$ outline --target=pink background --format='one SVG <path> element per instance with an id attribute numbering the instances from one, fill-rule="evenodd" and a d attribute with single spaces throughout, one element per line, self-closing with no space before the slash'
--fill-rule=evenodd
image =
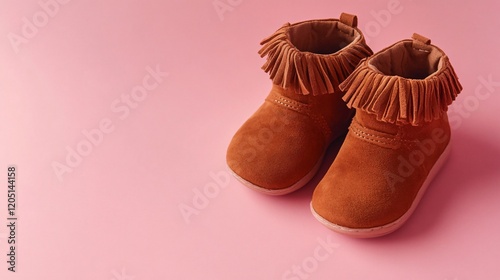
<path id="1" fill-rule="evenodd" d="M 37 1 L 4 1 L 0 3 L 0 141 L 0 279 L 103 280 L 202 279 L 434 279 L 439 280 L 500 279 L 500 171 L 500 132 L 498 128 L 500 92 L 498 1 L 445 2 L 400 0 L 358 1 L 270 1 L 218 0 L 231 8 L 218 14 L 213 0 L 180 1 L 126 0 L 121 1 L 73 0 L 51 6 L 50 16 Z M 257 54 L 260 40 L 271 34 L 284 23 L 316 18 L 338 17 L 342 11 L 356 13 L 374 52 L 417 32 L 428 37 L 448 54 L 465 89 L 450 109 L 454 132 L 451 158 L 431 186 L 414 215 L 402 229 L 386 237 L 368 240 L 357 240 L 331 232 L 316 221 L 309 212 L 310 195 L 336 153 L 334 148 L 318 176 L 301 191 L 282 197 L 266 197 L 245 188 L 226 172 L 225 150 L 234 132 L 263 101 L 270 87 L 268 76 L 260 68 L 264 61 Z M 7 272 L 7 165 L 17 165 L 17 225 L 17 273 Z M 148 77 L 147 66 L 169 74 L 137 101 L 123 102 Z M 58 179 L 53 164 L 66 164 L 67 148 L 74 150 L 79 147 L 86 154 Z M 109 127 L 90 147 L 83 133 L 95 131 L 104 120 Z M 184 218 L 179 207 L 191 207 L 197 213 Z M 205 188 L 211 198 L 195 200 Z M 27 21 L 37 23 L 36 31 L 25 26 Z M 10 41 L 25 35 L 23 41 Z"/>

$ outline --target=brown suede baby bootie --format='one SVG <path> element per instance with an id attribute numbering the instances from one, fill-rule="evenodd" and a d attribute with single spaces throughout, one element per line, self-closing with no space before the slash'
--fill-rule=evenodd
<path id="1" fill-rule="evenodd" d="M 346 92 L 343 98 L 349 107 L 356 108 L 356 113 L 349 128 L 349 132 L 334 162 L 315 190 L 312 198 L 311 209 L 315 217 L 330 229 L 345 234 L 357 237 L 374 237 L 387 234 L 399 228 L 411 215 L 432 179 L 444 163 L 450 148 L 450 128 L 446 111 L 462 88 L 448 58 L 442 50 L 430 44 L 430 40 L 415 33 L 412 40 L 403 40 L 377 53 L 361 62 L 357 68 L 339 87 Z"/>
<path id="2" fill-rule="evenodd" d="M 342 93 L 338 86 L 355 68 L 362 59 L 372 54 L 361 32 L 357 27 L 357 17 L 343 13 L 339 19 L 310 20 L 293 24 L 286 24 L 261 43 L 263 47 L 259 52 L 262 57 L 267 56 L 263 69 L 270 74 L 273 84 L 272 88 L 264 103 L 242 126 L 235 134 L 227 150 L 227 163 L 234 175 L 245 185 L 253 189 L 267 194 L 278 195 L 289 193 L 305 185 L 314 175 L 320 167 L 324 153 L 331 142 L 345 134 L 354 113 L 342 100 Z"/>

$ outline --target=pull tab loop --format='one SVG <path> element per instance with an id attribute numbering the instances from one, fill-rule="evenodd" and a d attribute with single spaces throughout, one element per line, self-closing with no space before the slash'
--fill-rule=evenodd
<path id="1" fill-rule="evenodd" d="M 358 23 L 357 16 L 355 15 L 350 14 L 346 13 L 341 13 L 339 20 L 341 22 L 352 27 L 356 28 Z"/>
<path id="2" fill-rule="evenodd" d="M 413 48 L 426 51 L 430 50 L 431 39 L 417 33 L 415 33 L 412 35 L 413 43 Z"/>

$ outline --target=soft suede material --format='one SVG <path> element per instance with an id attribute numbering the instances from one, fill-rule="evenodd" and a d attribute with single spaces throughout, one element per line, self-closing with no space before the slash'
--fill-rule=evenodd
<path id="1" fill-rule="evenodd" d="M 451 131 L 446 113 L 447 107 L 455 98 L 462 88 L 445 54 L 422 36 L 414 36 L 414 41 L 406 40 L 397 43 L 383 50 L 362 62 L 354 72 L 339 87 L 347 91 L 344 97 L 350 107 L 356 108 L 356 114 L 351 123 L 347 137 L 331 167 L 315 189 L 312 200 L 312 207 L 317 214 L 332 224 L 351 229 L 371 229 L 384 226 L 399 219 L 409 210 L 417 195 L 435 164 L 449 144 Z"/>
<path id="2" fill-rule="evenodd" d="M 260 52 L 262 56 L 268 56 L 263 69 L 269 73 L 274 84 L 265 102 L 241 127 L 234 136 L 227 150 L 227 162 L 230 169 L 240 178 L 254 186 L 266 190 L 275 190 L 296 189 L 307 182 L 303 178 L 310 178 L 318 167 L 329 144 L 340 136 L 345 134 L 355 111 L 348 108 L 342 98 L 343 93 L 338 86 L 355 68 L 359 61 L 373 53 L 366 45 L 361 33 L 355 26 L 355 16 L 346 17 L 345 23 L 332 19 L 307 21 L 294 24 L 286 24 L 274 34 L 263 41 L 263 47 Z"/>
<path id="3" fill-rule="evenodd" d="M 311 104 L 303 103 L 303 107 L 310 108 L 311 113 L 304 112 L 300 113 L 275 102 L 273 98 L 268 98 L 266 102 L 245 122 L 235 135 L 229 146 L 227 154 L 227 161 L 230 168 L 242 178 L 258 186 L 268 189 L 280 189 L 289 187 L 308 174 L 322 157 L 325 150 L 332 140 L 346 131 L 352 115 L 344 104 L 342 109 L 338 111 L 338 117 L 332 116 L 330 123 L 320 115 L 316 113 L 317 109 L 314 100 L 309 100 Z M 323 118 L 323 122 L 336 129 L 329 135 L 325 128 L 314 120 L 313 114 L 318 118 Z M 341 96 L 327 95 L 329 104 L 336 103 L 341 104 Z M 276 96 L 277 92 L 284 92 L 275 85 L 269 96 Z"/>
<path id="4" fill-rule="evenodd" d="M 361 111 L 357 111 L 352 125 L 358 129 L 351 128 L 334 162 L 315 190 L 312 201 L 313 207 L 317 213 L 329 221 L 338 225 L 351 228 L 369 228 L 384 225 L 394 221 L 403 215 L 410 207 L 416 195 L 434 164 L 450 141 L 450 132 L 447 118 L 440 119 L 423 126 L 400 126 L 381 122 Z"/>

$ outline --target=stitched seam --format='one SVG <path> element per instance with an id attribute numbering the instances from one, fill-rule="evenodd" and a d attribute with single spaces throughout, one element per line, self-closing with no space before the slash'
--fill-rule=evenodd
<path id="1" fill-rule="evenodd" d="M 276 99 L 274 99 L 275 102 L 286 107 L 288 107 L 296 110 L 300 110 L 300 108 L 296 107 L 293 106 L 280 101 Z"/>
<path id="2" fill-rule="evenodd" d="M 394 138 L 390 138 L 376 135 L 368 133 L 358 128 L 354 127 L 353 126 L 354 131 L 355 129 L 357 133 L 359 133 L 372 137 L 380 138 L 386 140 L 391 141 L 389 142 L 394 142 L 395 140 Z"/>
<path id="3" fill-rule="evenodd" d="M 287 103 L 300 107 L 307 107 L 307 105 L 306 104 L 302 104 L 298 102 L 293 101 L 282 97 L 275 97 L 279 99 L 275 99 L 276 102 L 280 102 Z"/>
<path id="4" fill-rule="evenodd" d="M 370 141 L 371 141 L 387 145 L 391 145 L 392 143 L 385 142 L 375 139 L 366 137 L 361 134 L 357 131 L 353 131 L 354 134 L 360 138 Z"/>
<path id="5" fill-rule="evenodd" d="M 300 113 L 304 113 L 304 114 L 308 115 L 309 109 L 308 111 L 309 107 L 307 104 L 303 104 L 289 100 L 286 98 L 274 95 L 269 99 L 267 100 L 271 101 L 275 102 L 274 103 L 285 107 L 296 111 Z"/>
<path id="6" fill-rule="evenodd" d="M 368 136 L 375 137 L 390 141 L 390 142 L 395 143 L 400 142 L 404 142 L 405 144 L 410 143 L 415 143 L 415 141 L 413 140 L 398 138 L 397 135 L 392 138 L 386 137 L 368 133 L 364 131 L 360 128 L 358 127 L 362 127 L 362 126 L 356 123 L 353 123 L 354 127 L 352 126 L 351 125 L 352 129 L 357 130 L 358 133 L 361 133 Z M 370 138 L 365 138 L 368 139 Z"/>
<path id="7" fill-rule="evenodd" d="M 332 132 L 329 126 L 327 125 L 325 120 L 319 116 L 309 111 L 309 105 L 305 104 L 300 104 L 302 103 L 292 101 L 282 97 L 275 97 L 274 96 L 273 101 L 278 104 L 294 110 L 300 113 L 304 113 L 305 114 L 311 118 L 314 124 L 316 124 L 322 133 L 327 139 L 331 136 Z"/>

